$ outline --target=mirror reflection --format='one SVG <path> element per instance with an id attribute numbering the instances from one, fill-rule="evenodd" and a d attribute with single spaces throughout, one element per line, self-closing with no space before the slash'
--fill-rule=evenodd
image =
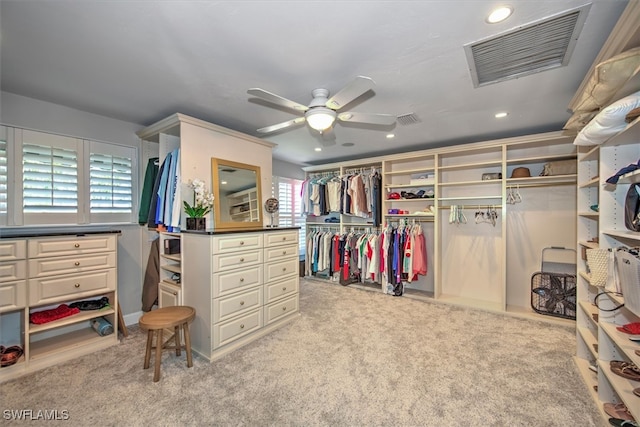
<path id="1" fill-rule="evenodd" d="M 260 167 L 221 159 L 213 158 L 212 163 L 213 182 L 216 193 L 214 216 L 215 226 L 219 228 L 255 227 L 262 225 L 260 183 Z"/>

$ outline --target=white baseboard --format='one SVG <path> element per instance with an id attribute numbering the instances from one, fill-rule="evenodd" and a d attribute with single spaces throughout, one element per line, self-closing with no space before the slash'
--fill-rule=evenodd
<path id="1" fill-rule="evenodd" d="M 142 316 L 143 312 L 140 311 L 126 315 L 123 316 L 125 325 L 127 326 L 134 325 L 138 324 L 138 319 Z"/>

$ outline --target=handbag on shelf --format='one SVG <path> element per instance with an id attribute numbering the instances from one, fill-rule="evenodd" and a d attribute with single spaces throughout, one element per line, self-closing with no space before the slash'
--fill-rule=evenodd
<path id="1" fill-rule="evenodd" d="M 562 160 L 560 161 L 554 161 L 546 163 L 543 168 L 542 176 L 568 175 L 577 173 L 577 164 L 576 160 Z"/>
<path id="2" fill-rule="evenodd" d="M 613 252 L 608 249 L 595 248 L 595 249 L 586 249 L 587 263 L 590 275 L 590 282 L 592 286 L 600 287 L 613 292 L 617 292 L 616 288 L 617 288 L 614 277 L 614 262 Z"/>
<path id="3" fill-rule="evenodd" d="M 640 316 L 640 257 L 637 249 L 632 249 L 620 248 L 615 253 L 616 267 L 620 284 L 620 290 L 624 298 L 625 306 L 635 315 Z"/>

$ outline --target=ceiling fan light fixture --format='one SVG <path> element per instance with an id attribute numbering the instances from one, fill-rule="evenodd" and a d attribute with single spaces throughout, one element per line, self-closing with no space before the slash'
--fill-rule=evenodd
<path id="1" fill-rule="evenodd" d="M 486 23 L 492 24 L 504 21 L 513 13 L 513 8 L 509 6 L 502 6 L 493 10 L 490 14 L 486 19 Z"/>
<path id="2" fill-rule="evenodd" d="M 305 116 L 308 123 L 310 127 L 318 131 L 322 131 L 328 129 L 333 123 L 335 121 L 336 115 L 335 111 L 324 107 L 317 107 L 312 109 L 308 110 Z"/>

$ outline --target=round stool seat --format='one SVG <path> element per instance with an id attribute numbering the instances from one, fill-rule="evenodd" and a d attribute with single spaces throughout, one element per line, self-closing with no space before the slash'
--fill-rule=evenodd
<path id="1" fill-rule="evenodd" d="M 147 341 L 144 364 L 144 369 L 148 369 L 150 365 L 151 350 L 155 348 L 154 383 L 160 380 L 160 370 L 161 354 L 163 349 L 175 349 L 176 356 L 180 356 L 182 347 L 185 349 L 187 357 L 187 366 L 192 368 L 192 359 L 190 337 L 188 324 L 195 318 L 195 309 L 188 306 L 169 306 L 145 313 L 139 320 L 140 329 L 147 330 Z M 173 335 L 164 343 L 163 336 L 163 330 L 168 329 L 173 331 Z M 171 346 L 166 345 L 174 339 L 175 345 Z M 181 344 L 181 335 L 184 335 L 184 345 Z M 153 341 L 154 335 L 156 343 L 155 347 L 153 345 Z"/>
<path id="2" fill-rule="evenodd" d="M 145 330 L 152 330 L 170 328 L 181 325 L 186 322 L 191 322 L 195 316 L 195 309 L 188 306 L 171 306 L 169 307 L 165 307 L 145 313 L 139 320 L 139 326 Z"/>

